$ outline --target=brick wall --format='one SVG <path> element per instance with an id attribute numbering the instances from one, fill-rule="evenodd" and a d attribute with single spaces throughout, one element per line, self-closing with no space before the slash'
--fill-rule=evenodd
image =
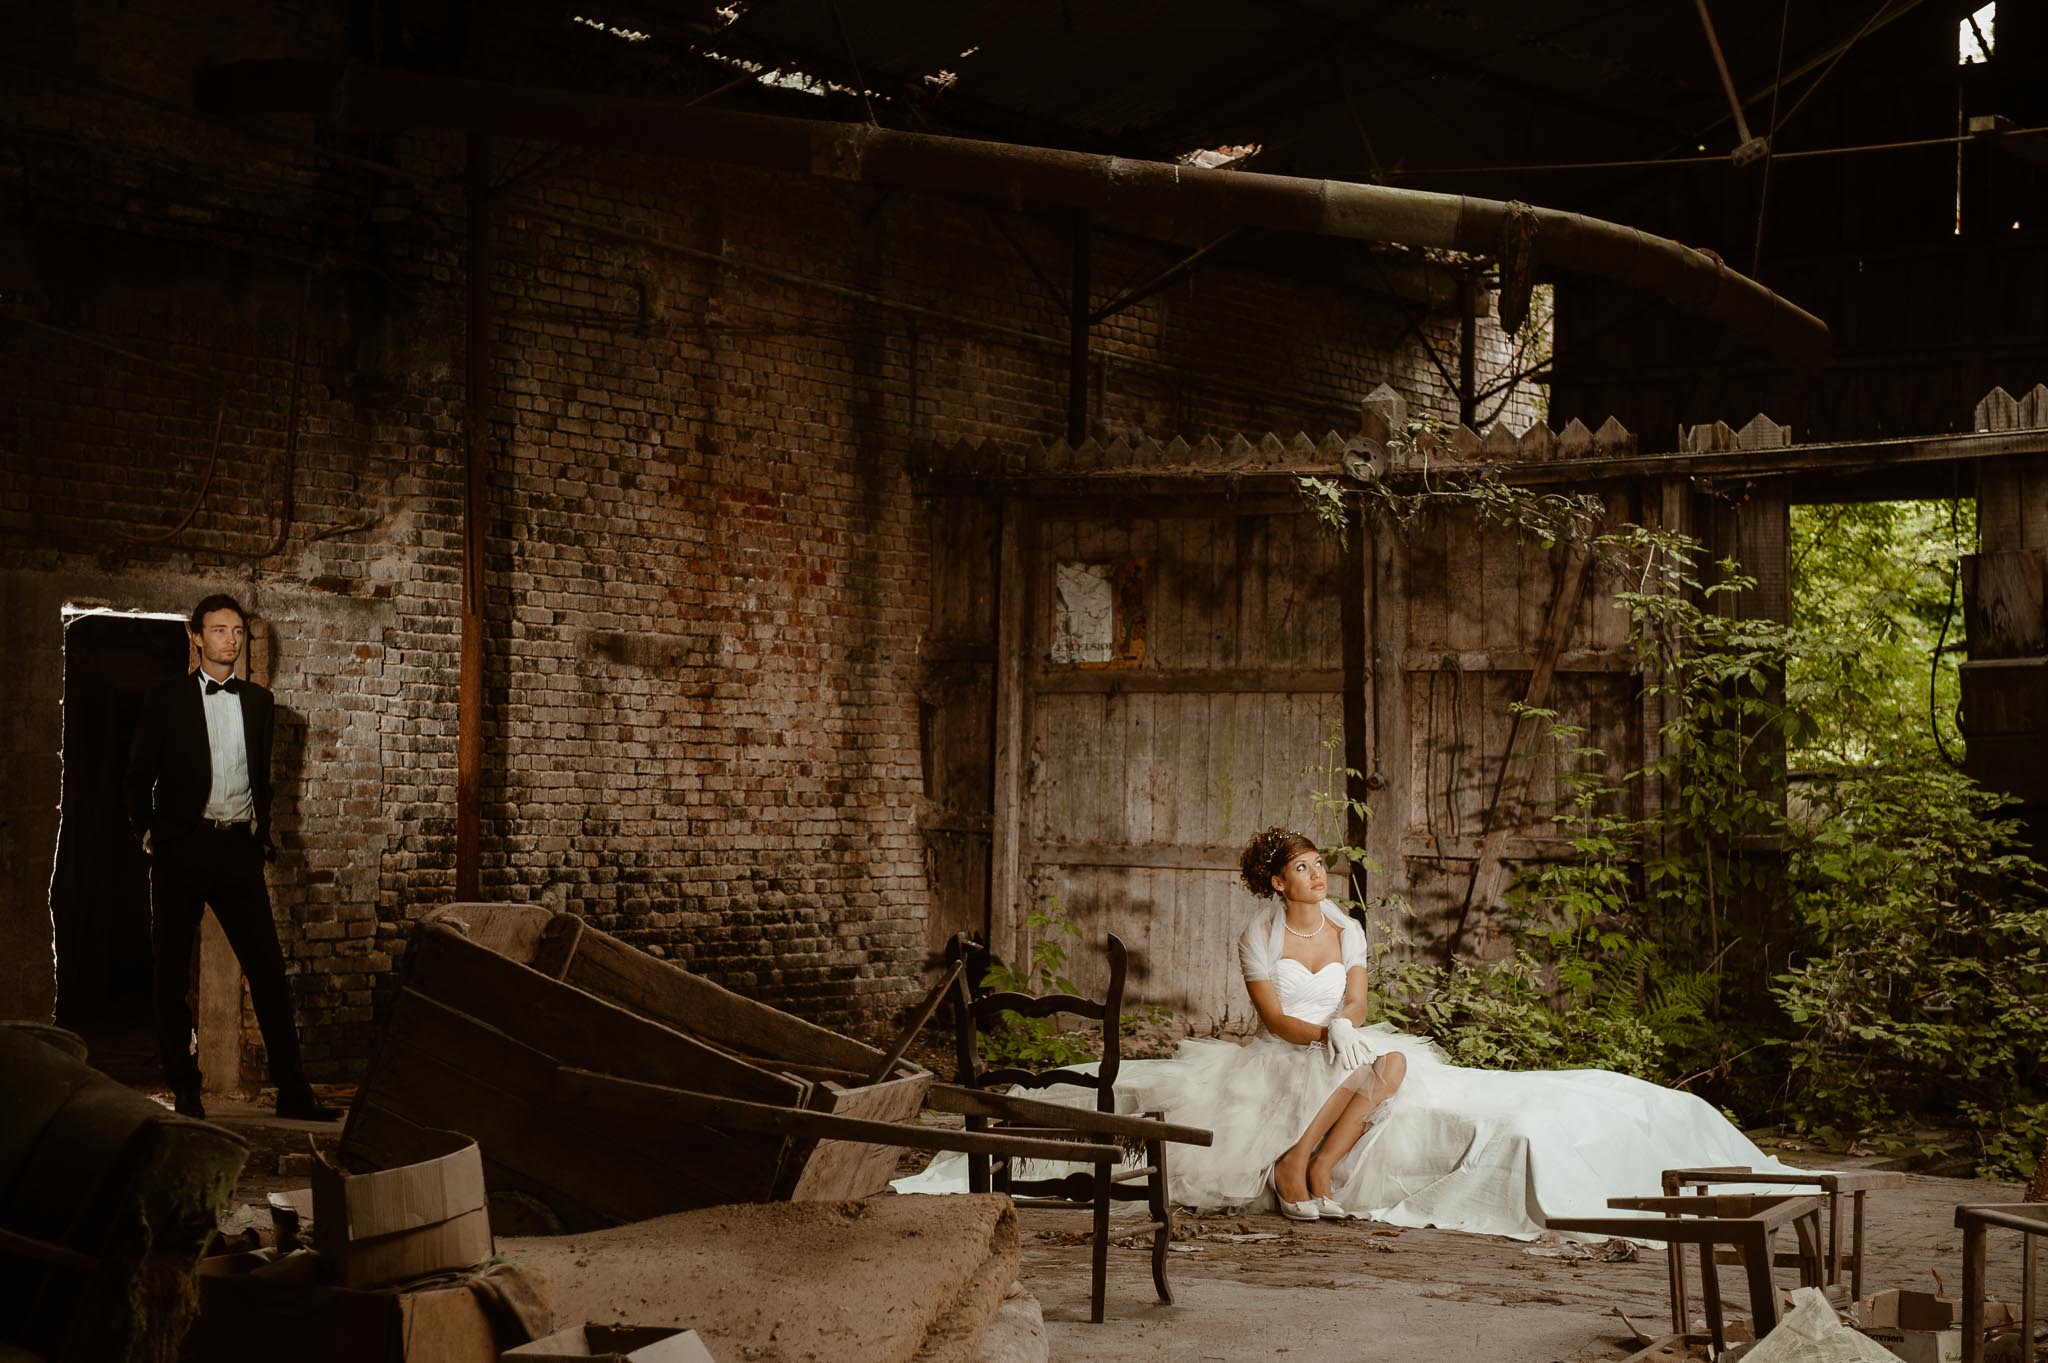
<path id="1" fill-rule="evenodd" d="M 494 473 L 489 515 L 483 878 L 486 896 L 550 903 L 744 991 L 837 1026 L 876 1028 L 918 993 L 928 893 L 920 839 L 917 656 L 926 621 L 926 508 L 905 468 L 922 442 L 1053 436 L 1065 431 L 1065 342 L 1059 310 L 977 207 L 678 162 L 589 155 L 519 187 L 496 220 Z M 50 60 L 0 95 L 18 140 L 0 149 L 0 217 L 27 225 L 36 274 L 0 304 L 0 579 L 31 654 L 60 657 L 62 603 L 179 611 L 204 587 L 236 589 L 265 622 L 280 716 L 275 897 L 315 1074 L 342 1075 L 363 1059 L 412 918 L 452 896 L 460 546 L 461 234 L 460 147 L 432 136 L 398 140 L 385 176 L 104 90 L 109 80 L 172 101 L 198 62 L 265 49 L 258 36 L 172 23 L 170 6 L 139 4 L 110 17 L 95 59 L 73 33 L 27 30 Z M 1205 269 L 1103 327 L 1093 377 L 1099 428 L 1156 435 L 1351 429 L 1363 394 L 1389 380 L 1421 411 L 1456 413 L 1403 308 L 1387 299 L 1241 268 Z M 24 776 L 8 793 L 0 944 L 47 942 L 61 691 L 37 681 L 5 741 Z M 1106 234 L 1096 242 L 1098 292 L 1170 261 L 1165 250 Z M 0 1011 L 47 1013 L 47 949 L 1 986 Z M 1061 261 L 1062 237 L 1027 220 L 1014 228 L 1041 261 Z M 1455 319 L 1424 323 L 1440 356 L 1456 356 Z M 330 41 L 311 14 L 296 43 L 317 53 Z M 1485 326 L 1482 369 L 1505 353 Z M 503 147 L 511 166 L 545 149 Z"/>

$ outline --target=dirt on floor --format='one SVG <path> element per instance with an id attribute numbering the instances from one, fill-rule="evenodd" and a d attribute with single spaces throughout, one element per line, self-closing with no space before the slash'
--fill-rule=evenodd
<path id="1" fill-rule="evenodd" d="M 1149 1243 L 1135 1237 L 1111 1250 L 1105 1323 L 1088 1323 L 1089 1251 L 1075 1218 L 1056 1212 L 1023 1213 L 1023 1284 L 1040 1299 L 1052 1358 L 1067 1360 L 1232 1360 L 1283 1356 L 1289 1362 L 1470 1358 L 1495 1363 L 1603 1363 L 1624 1358 L 1641 1346 L 1630 1326 L 1654 1337 L 1671 1331 L 1664 1250 L 1624 1244 L 1571 1246 L 1421 1229 L 1402 1230 L 1359 1221 L 1295 1224 L 1274 1214 L 1189 1218 L 1178 1226 L 1169 1269 L 1175 1304 L 1158 1303 L 1149 1273 Z M 1865 1288 L 1959 1289 L 1961 1268 L 1954 1209 L 1960 1203 L 2018 1201 L 2017 1185 L 1909 1175 L 1903 1190 L 1870 1194 Z M 2019 1236 L 1992 1241 L 1992 1293 L 2017 1301 L 2019 1287 Z M 1747 1298 L 1739 1270 L 1722 1270 L 1729 1313 L 1747 1316 Z M 1868 1165 L 1866 1160 L 1830 1160 L 1831 1168 Z"/>
<path id="2" fill-rule="evenodd" d="M 1665 1256 L 1659 1248 L 1574 1246 L 1355 1222 L 1292 1223 L 1272 1213 L 1178 1218 L 1168 1273 L 1176 1302 L 1161 1305 L 1152 1290 L 1148 1238 L 1133 1233 L 1111 1248 L 1105 1323 L 1088 1322 L 1089 1262 L 1085 1215 L 1028 1209 L 1021 1214 L 1021 1283 L 1042 1305 L 1049 1358 L 1073 1363 L 1284 1358 L 1289 1363 L 1357 1363 L 1362 1360 L 1469 1359 L 1498 1363 L 1616 1363 L 1639 1347 L 1634 1330 L 1657 1337 L 1670 1330 Z M 1892 1287 L 1958 1292 L 1961 1270 L 1956 1205 L 2020 1200 L 2015 1184 L 1909 1174 L 1904 1189 L 1869 1196 L 1866 1291 Z M 263 1104 L 221 1104 L 212 1116 L 251 1142 L 252 1151 L 236 1196 L 261 1208 L 267 1191 L 305 1186 L 307 1137 L 337 1138 L 340 1126 L 280 1121 Z M 2019 1291 L 2019 1237 L 1993 1235 L 1991 1293 L 2017 1302 Z M 1785 1149 L 1787 1160 L 1820 1168 L 1870 1167 L 1874 1158 Z M 1748 1314 L 1740 1271 L 1722 1270 L 1730 1314 Z M 347 1092 L 322 1090 L 329 1102 L 346 1102 Z"/>

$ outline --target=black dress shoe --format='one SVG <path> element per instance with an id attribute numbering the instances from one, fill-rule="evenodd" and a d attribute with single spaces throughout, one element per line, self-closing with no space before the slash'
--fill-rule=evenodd
<path id="1" fill-rule="evenodd" d="M 341 1110 L 322 1104 L 312 1092 L 288 1096 L 280 1095 L 276 1107 L 276 1115 L 282 1118 L 320 1122 L 334 1122 L 342 1116 Z"/>
<path id="2" fill-rule="evenodd" d="M 174 1097 L 174 1111 L 180 1115 L 202 1120 L 206 1119 L 206 1113 L 202 1103 L 200 1091 L 196 1089 L 176 1091 Z"/>

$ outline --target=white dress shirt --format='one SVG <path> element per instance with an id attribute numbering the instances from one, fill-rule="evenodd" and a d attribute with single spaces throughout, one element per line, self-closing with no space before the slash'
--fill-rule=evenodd
<path id="1" fill-rule="evenodd" d="M 254 823 L 253 793 L 249 773 L 247 744 L 240 696 L 223 689 L 209 695 L 204 690 L 211 679 L 203 668 L 195 674 L 201 689 L 211 757 L 211 786 L 203 817 L 215 821 Z"/>

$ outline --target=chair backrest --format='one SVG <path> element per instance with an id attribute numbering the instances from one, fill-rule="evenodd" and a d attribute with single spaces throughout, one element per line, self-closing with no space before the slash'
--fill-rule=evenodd
<path id="1" fill-rule="evenodd" d="M 1029 995 L 1011 991 L 977 994 L 970 982 L 985 973 L 986 950 L 970 939 L 956 935 L 948 953 L 949 960 L 964 956 L 971 964 L 958 981 L 955 1000 L 957 1083 L 970 1088 L 1018 1087 L 1035 1090 L 1057 1084 L 1071 1084 L 1096 1090 L 1098 1111 L 1114 1111 L 1116 1078 L 1120 1065 L 1123 994 L 1128 956 L 1122 940 L 1112 933 L 1107 938 L 1108 983 L 1103 998 L 1097 1001 L 1070 994 Z M 1101 1059 L 1095 1075 L 1064 1067 L 1042 1070 L 1014 1066 L 990 1067 L 983 1063 L 978 1044 L 979 1034 L 991 1028 L 1005 1011 L 1026 1018 L 1078 1017 L 1100 1023 Z"/>

